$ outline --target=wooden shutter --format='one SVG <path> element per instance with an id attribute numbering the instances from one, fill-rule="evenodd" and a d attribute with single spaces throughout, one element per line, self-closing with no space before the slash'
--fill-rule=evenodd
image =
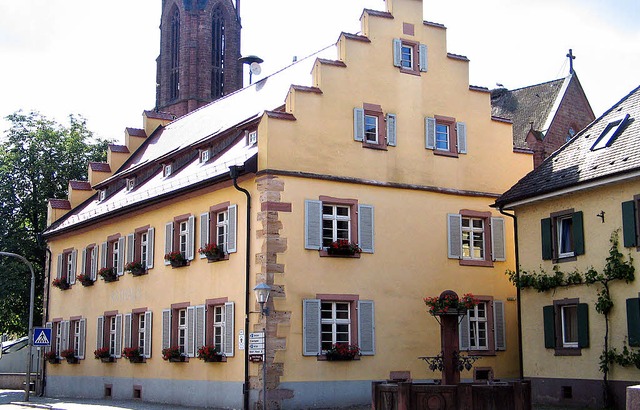
<path id="1" fill-rule="evenodd" d="M 467 139 L 466 124 L 463 122 L 456 122 L 457 143 L 458 149 L 458 153 L 462 153 L 467 154 Z"/>
<path id="2" fill-rule="evenodd" d="M 209 242 L 209 212 L 200 214 L 200 248 L 204 248 Z M 200 256 L 200 260 L 206 258 L 206 256 L 203 252 Z"/>
<path id="3" fill-rule="evenodd" d="M 145 355 L 144 353 L 145 358 L 151 358 L 152 348 L 152 311 L 147 311 L 144 313 L 145 317 L 145 322 L 144 349 Z"/>
<path id="4" fill-rule="evenodd" d="M 118 313 L 115 317 L 116 322 L 115 337 L 115 358 L 121 358 L 122 354 L 122 323 L 123 315 Z"/>
<path id="5" fill-rule="evenodd" d="M 393 65 L 397 67 L 401 67 L 401 54 L 402 42 L 399 38 L 394 38 L 393 41 Z"/>
<path id="6" fill-rule="evenodd" d="M 108 248 L 108 243 L 104 241 L 101 245 L 100 265 L 100 268 L 106 268 L 107 264 Z"/>
<path id="7" fill-rule="evenodd" d="M 128 313 L 124 315 L 124 348 L 128 348 L 132 347 L 132 313 Z"/>
<path id="8" fill-rule="evenodd" d="M 61 326 L 61 342 L 60 346 L 62 351 L 65 350 L 69 349 L 69 341 L 70 325 L 70 321 L 62 321 L 58 324 Z M 61 352 L 57 352 L 59 357 Z"/>
<path id="9" fill-rule="evenodd" d="M 135 257 L 135 234 L 131 234 L 127 235 L 127 253 L 126 251 L 127 257 L 126 262 L 129 263 L 133 262 Z"/>
<path id="10" fill-rule="evenodd" d="M 92 257 L 94 262 L 91 267 L 91 279 L 95 281 L 97 278 L 98 266 L 99 262 L 98 257 L 98 247 L 94 246 L 92 250 Z"/>
<path id="11" fill-rule="evenodd" d="M 76 281 L 77 267 L 77 250 L 73 250 L 71 253 L 71 271 L 70 276 L 68 279 L 69 284 L 73 285 Z"/>
<path id="12" fill-rule="evenodd" d="M 225 310 L 224 339 L 224 343 L 223 352 L 227 357 L 234 356 L 234 336 L 235 332 L 234 321 L 234 302 L 226 302 L 225 305 Z"/>
<path id="13" fill-rule="evenodd" d="M 448 214 L 447 216 L 448 220 L 447 224 L 448 230 L 448 258 L 456 259 L 460 259 L 462 256 L 462 241 L 461 220 L 462 218 L 460 214 Z"/>
<path id="14" fill-rule="evenodd" d="M 164 249 L 165 255 L 172 252 L 173 248 L 173 242 L 174 226 L 173 222 L 170 222 L 165 224 L 165 244 Z M 170 265 L 170 261 L 165 259 L 164 262 L 165 265 Z"/>
<path id="15" fill-rule="evenodd" d="M 318 250 L 322 248 L 322 202 L 314 200 L 305 200 L 305 249 L 313 249 Z"/>
<path id="16" fill-rule="evenodd" d="M 205 343 L 205 336 L 206 324 L 205 317 L 206 307 L 203 305 L 195 306 L 195 319 L 194 326 L 195 324 L 194 334 L 194 339 L 195 347 L 194 349 L 196 356 L 198 351 Z"/>
<path id="17" fill-rule="evenodd" d="M 396 114 L 390 114 L 390 113 L 386 115 L 387 138 L 387 145 L 392 146 L 396 146 L 397 139 L 396 130 L 397 123 L 396 118 L 397 118 Z"/>
<path id="18" fill-rule="evenodd" d="M 582 210 L 574 213 L 572 217 L 573 221 L 572 227 L 573 225 L 574 249 L 574 255 L 581 255 L 585 253 L 584 229 L 583 228 L 583 215 Z"/>
<path id="19" fill-rule="evenodd" d="M 51 351 L 52 346 L 55 346 L 54 342 L 53 338 L 54 340 L 55 335 L 53 331 L 53 326 L 52 322 L 46 322 L 45 324 L 45 328 L 47 328 L 52 329 L 51 336 L 51 338 L 49 346 L 45 346 L 44 348 L 44 352 L 46 353 L 50 351 Z M 1 353 L 0 356 L 1 358 Z"/>
<path id="20" fill-rule="evenodd" d="M 364 109 L 360 108 L 354 108 L 354 140 L 360 142 L 364 140 Z"/>
<path id="21" fill-rule="evenodd" d="M 97 319 L 97 328 L 96 345 L 96 349 L 100 349 L 103 347 L 104 341 L 104 316 L 99 316 Z"/>
<path id="22" fill-rule="evenodd" d="M 623 242 L 625 247 L 633 247 L 637 246 L 637 231 L 636 216 L 635 201 L 627 201 L 622 203 L 622 216 L 623 238 Z"/>
<path id="23" fill-rule="evenodd" d="M 162 349 L 171 347 L 171 315 L 172 313 L 170 309 L 164 309 L 162 312 Z"/>
<path id="24" fill-rule="evenodd" d="M 459 347 L 460 351 L 469 350 L 470 348 L 469 325 L 470 327 L 469 315 L 468 311 L 461 319 L 459 326 Z"/>
<path id="25" fill-rule="evenodd" d="M 147 232 L 147 268 L 151 270 L 154 266 L 154 242 L 155 228 L 149 228 Z"/>
<path id="26" fill-rule="evenodd" d="M 78 349 L 77 354 L 79 359 L 85 359 L 86 341 L 86 318 L 83 318 L 79 320 L 79 338 Z"/>
<path id="27" fill-rule="evenodd" d="M 369 300 L 360 300 L 357 305 L 358 321 L 358 342 L 361 355 L 375 355 L 375 325 L 374 302 Z"/>
<path id="28" fill-rule="evenodd" d="M 504 302 L 497 300 L 493 302 L 494 330 L 495 350 L 501 351 L 502 350 L 506 350 L 506 332 L 505 321 L 504 306 Z"/>
<path id="29" fill-rule="evenodd" d="M 371 205 L 358 205 L 358 233 L 359 245 L 363 252 L 370 253 L 374 253 L 374 207 Z"/>
<path id="30" fill-rule="evenodd" d="M 427 45 L 423 44 L 419 44 L 419 67 L 421 72 L 427 72 L 428 70 Z"/>
<path id="31" fill-rule="evenodd" d="M 228 234 L 227 253 L 237 252 L 237 204 L 229 205 L 228 212 Z"/>
<path id="32" fill-rule="evenodd" d="M 556 348 L 555 322 L 555 309 L 553 305 L 543 306 L 544 340 L 545 348 Z"/>
<path id="33" fill-rule="evenodd" d="M 308 356 L 318 356 L 321 352 L 321 301 L 318 299 L 305 299 L 303 302 L 303 355 Z"/>
<path id="34" fill-rule="evenodd" d="M 499 217 L 491 217 L 491 230 L 492 252 L 492 261 L 505 261 L 506 259 L 505 227 L 505 223 L 503 218 Z"/>
<path id="35" fill-rule="evenodd" d="M 579 303 L 577 307 L 578 333 L 578 347 L 583 348 L 589 347 L 589 332 L 588 309 L 588 305 L 585 303 Z"/>
<path id="36" fill-rule="evenodd" d="M 549 260 L 553 259 L 553 250 L 552 243 L 553 245 L 552 231 L 551 218 L 545 218 L 541 220 L 541 229 L 542 251 L 542 260 Z"/>
<path id="37" fill-rule="evenodd" d="M 187 247 L 186 252 L 186 256 L 187 260 L 193 260 L 195 251 L 195 218 L 193 215 L 188 218 L 187 225 L 187 241 L 186 245 Z"/>
<path id="38" fill-rule="evenodd" d="M 59 254 L 57 257 L 57 272 L 56 277 L 57 279 L 61 279 L 62 278 L 63 262 L 63 254 Z"/>
<path id="39" fill-rule="evenodd" d="M 124 273 L 125 257 L 126 241 L 125 237 L 120 237 L 118 240 L 118 266 L 116 267 L 117 275 L 122 276 Z"/>
<path id="40" fill-rule="evenodd" d="M 86 264 L 87 254 L 87 250 L 86 248 L 82 250 L 81 259 L 80 270 L 80 274 L 90 276 L 90 267 L 88 271 Z"/>
<path id="41" fill-rule="evenodd" d="M 194 345 L 195 339 L 194 335 L 195 331 L 195 306 L 188 306 L 186 311 L 187 315 L 186 320 L 187 318 L 187 326 L 186 349 L 186 353 L 188 357 L 195 357 Z"/>
<path id="42" fill-rule="evenodd" d="M 436 122 L 435 118 L 427 117 L 425 119 L 425 147 L 428 149 L 435 149 L 436 127 Z"/>
<path id="43" fill-rule="evenodd" d="M 628 338 L 628 342 L 629 346 L 634 347 L 640 347 L 640 298 L 631 298 L 626 300 L 627 316 Z"/>

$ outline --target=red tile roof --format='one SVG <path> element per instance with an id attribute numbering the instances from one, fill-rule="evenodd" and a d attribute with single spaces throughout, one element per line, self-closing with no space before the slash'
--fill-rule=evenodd
<path id="1" fill-rule="evenodd" d="M 145 138 L 147 137 L 146 133 L 143 129 L 133 128 L 127 127 L 126 130 L 129 136 L 141 137 Z"/>
<path id="2" fill-rule="evenodd" d="M 111 172 L 111 169 L 108 163 L 98 162 L 89 162 L 89 165 L 92 171 L 101 172 Z"/>
<path id="3" fill-rule="evenodd" d="M 128 153 L 130 152 L 128 148 L 127 147 L 123 145 L 109 144 L 109 149 L 113 152 L 124 153 Z"/>
<path id="4" fill-rule="evenodd" d="M 87 181 L 70 180 L 69 183 L 70 188 L 76 190 L 92 190 L 90 183 Z"/>
<path id="5" fill-rule="evenodd" d="M 69 201 L 65 199 L 48 199 L 49 203 L 53 209 L 65 209 L 70 210 L 71 206 Z"/>

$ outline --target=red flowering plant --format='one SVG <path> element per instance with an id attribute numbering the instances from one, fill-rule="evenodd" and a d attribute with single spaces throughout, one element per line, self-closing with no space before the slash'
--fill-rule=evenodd
<path id="1" fill-rule="evenodd" d="M 210 345 L 206 345 L 199 348 L 198 351 L 197 358 L 203 360 L 206 362 L 220 361 L 222 355 L 215 346 Z"/>
<path id="2" fill-rule="evenodd" d="M 209 259 L 219 259 L 224 257 L 224 251 L 222 247 L 218 247 L 215 243 L 207 243 L 205 246 L 198 249 L 198 253 L 205 256 Z"/>
<path id="3" fill-rule="evenodd" d="M 81 274 L 80 274 L 76 276 L 77 281 L 78 281 L 84 286 L 89 286 L 93 284 L 94 282 L 89 275 Z"/>
<path id="4" fill-rule="evenodd" d="M 62 290 L 65 290 L 70 288 L 70 286 L 68 282 L 67 281 L 66 277 L 61 277 L 63 278 L 57 278 L 52 281 L 52 286 L 56 287 Z"/>
<path id="5" fill-rule="evenodd" d="M 100 348 L 94 351 L 94 357 L 97 359 L 109 358 L 111 357 L 110 350 L 108 347 L 102 347 L 104 348 Z"/>
<path id="6" fill-rule="evenodd" d="M 162 355 L 164 360 L 176 359 L 181 358 L 182 354 L 179 347 L 177 346 L 173 346 L 171 347 L 162 349 Z"/>
<path id="7" fill-rule="evenodd" d="M 50 363 L 58 363 L 58 357 L 56 352 L 52 350 L 45 353 L 44 354 L 44 360 Z"/>
<path id="8" fill-rule="evenodd" d="M 74 358 L 76 357 L 76 353 L 74 349 L 67 349 L 62 351 L 61 350 L 60 356 L 66 359 L 70 358 Z"/>
<path id="9" fill-rule="evenodd" d="M 464 294 L 461 299 L 453 293 L 448 293 L 437 297 L 427 297 L 423 299 L 425 304 L 429 308 L 429 312 L 431 315 L 452 314 L 474 308 L 479 302 L 471 293 Z"/>
<path id="10" fill-rule="evenodd" d="M 122 355 L 126 358 L 130 360 L 135 360 L 141 358 L 141 354 L 139 348 L 135 347 L 129 347 L 123 349 Z"/>
<path id="11" fill-rule="evenodd" d="M 104 267 L 106 268 L 101 268 L 98 273 L 103 279 L 107 282 L 113 281 L 117 279 L 117 276 L 115 268 L 111 267 Z"/>
<path id="12" fill-rule="evenodd" d="M 335 343 L 326 352 L 326 356 L 327 360 L 352 360 L 356 356 L 360 354 L 360 350 L 358 346 L 346 343 Z"/>
<path id="13" fill-rule="evenodd" d="M 124 267 L 124 270 L 133 274 L 134 275 L 139 275 L 145 272 L 145 268 L 147 268 L 139 261 L 128 262 Z"/>
<path id="14" fill-rule="evenodd" d="M 163 256 L 165 260 L 170 262 L 172 266 L 183 266 L 186 262 L 186 260 L 182 253 L 178 251 L 174 251 L 168 253 Z"/>
<path id="15" fill-rule="evenodd" d="M 330 246 L 327 249 L 327 253 L 331 255 L 353 255 L 358 254 L 362 251 L 360 247 L 354 242 L 350 242 L 345 239 L 339 239 L 339 240 L 332 242 Z"/>

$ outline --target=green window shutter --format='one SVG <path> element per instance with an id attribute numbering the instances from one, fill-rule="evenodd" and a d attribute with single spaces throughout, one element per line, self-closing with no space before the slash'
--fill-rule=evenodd
<path id="1" fill-rule="evenodd" d="M 555 325 L 555 310 L 553 305 L 543 306 L 544 330 L 544 334 L 545 348 L 556 348 Z"/>
<path id="2" fill-rule="evenodd" d="M 551 260 L 553 257 L 552 243 L 552 239 L 551 218 L 545 218 L 541 220 L 541 228 L 542 250 L 542 260 Z"/>
<path id="3" fill-rule="evenodd" d="M 579 303 L 577 308 L 578 330 L 578 346 L 581 348 L 589 347 L 589 333 L 588 310 L 588 305 L 585 303 Z"/>
<path id="4" fill-rule="evenodd" d="M 636 233 L 637 229 L 636 224 L 636 220 L 635 201 L 627 201 L 622 203 L 622 213 L 623 233 L 624 247 L 633 247 L 637 246 L 637 242 Z"/>
<path id="5" fill-rule="evenodd" d="M 640 347 L 640 298 L 631 298 L 626 300 L 627 314 L 628 340 L 629 346 L 634 347 Z"/>
<path id="6" fill-rule="evenodd" d="M 574 213 L 572 217 L 573 221 L 574 248 L 574 255 L 581 255 L 585 253 L 584 229 L 583 228 L 583 215 L 582 210 Z"/>

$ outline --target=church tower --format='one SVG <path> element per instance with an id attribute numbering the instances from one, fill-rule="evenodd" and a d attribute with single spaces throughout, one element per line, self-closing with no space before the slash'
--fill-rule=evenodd
<path id="1" fill-rule="evenodd" d="M 157 72 L 156 109 L 179 117 L 242 87 L 242 64 L 238 60 L 240 56 L 240 33 L 239 0 L 162 0 L 160 52 L 157 62 Z"/>

